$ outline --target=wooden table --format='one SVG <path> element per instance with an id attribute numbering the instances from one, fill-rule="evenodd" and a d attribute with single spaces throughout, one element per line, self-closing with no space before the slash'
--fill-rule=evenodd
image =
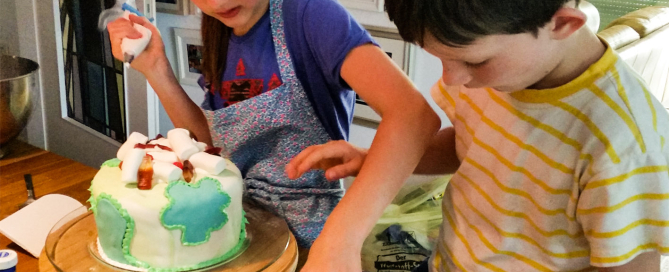
<path id="1" fill-rule="evenodd" d="M 87 190 L 97 170 L 93 168 L 55 154 L 35 147 L 19 141 L 14 141 L 8 148 L 8 153 L 0 162 L 0 221 L 18 210 L 18 205 L 27 200 L 27 194 L 24 179 L 24 174 L 31 174 L 35 191 L 36 197 L 54 193 L 67 195 L 85 204 L 90 195 Z M 18 259 L 17 272 L 33 272 L 38 271 L 38 260 L 0 233 L 0 249 L 11 249 L 18 252 Z"/>
<path id="2" fill-rule="evenodd" d="M 48 194 L 61 194 L 69 196 L 88 206 L 87 200 L 90 196 L 89 188 L 90 182 L 98 170 L 66 158 L 19 141 L 15 141 L 9 148 L 8 154 L 0 162 L 0 221 L 18 210 L 18 205 L 24 202 L 27 198 L 26 189 L 24 179 L 24 174 L 31 174 L 35 191 L 36 198 Z M 11 249 L 17 252 L 19 259 L 17 267 L 17 272 L 33 272 L 37 271 L 46 272 L 56 271 L 46 257 L 44 251 L 39 259 L 34 258 L 31 254 L 21 248 L 6 237 L 0 233 L 0 249 Z M 273 264 L 264 271 L 295 271 L 297 265 L 298 253 L 294 238 L 291 233 L 291 242 L 283 255 Z M 240 269 L 234 271 L 247 271 Z"/>

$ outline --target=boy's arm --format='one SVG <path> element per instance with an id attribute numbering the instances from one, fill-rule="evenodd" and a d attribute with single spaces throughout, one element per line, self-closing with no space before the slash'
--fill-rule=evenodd
<path id="1" fill-rule="evenodd" d="M 428 174 L 432 175 L 437 174 L 447 174 L 454 173 L 460 165 L 460 162 L 457 156 L 455 146 L 455 129 L 452 127 L 447 127 L 439 131 L 436 136 L 432 139 L 430 144 L 413 173 L 418 174 Z"/>
<path id="2" fill-rule="evenodd" d="M 404 181 L 411 173 L 418 163 L 428 144 L 439 128 L 440 120 L 408 78 L 379 47 L 367 43 L 350 51 L 341 68 L 342 77 L 382 118 L 375 137 L 356 180 L 330 215 L 320 235 L 312 246 L 307 263 L 302 271 L 361 271 L 360 257 L 362 243 L 384 210 L 399 190 Z"/>
<path id="3" fill-rule="evenodd" d="M 621 266 L 613 267 L 602 268 L 598 268 L 598 272 L 633 272 L 637 271 L 658 272 L 660 271 L 660 254 L 654 251 L 640 254 L 631 261 Z"/>

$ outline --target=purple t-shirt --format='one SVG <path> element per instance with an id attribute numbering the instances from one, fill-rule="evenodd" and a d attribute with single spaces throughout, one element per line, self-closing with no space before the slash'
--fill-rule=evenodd
<path id="1" fill-rule="evenodd" d="M 283 7 L 284 25 L 287 45 L 292 58 L 297 76 L 304 88 L 317 116 L 332 139 L 348 139 L 350 124 L 352 119 L 355 94 L 340 76 L 341 66 L 348 53 L 355 47 L 369 43 L 375 43 L 371 37 L 340 4 L 333 0 L 284 0 Z M 200 85 L 207 91 L 202 107 L 208 110 L 216 110 L 281 86 L 282 82 L 272 40 L 269 10 L 252 28 L 249 32 L 242 36 L 231 35 L 225 72 L 223 76 L 223 88 L 216 92 L 204 87 L 204 80 L 200 79 Z"/>

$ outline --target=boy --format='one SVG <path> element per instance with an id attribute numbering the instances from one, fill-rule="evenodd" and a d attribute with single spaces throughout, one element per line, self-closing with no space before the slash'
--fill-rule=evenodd
<path id="1" fill-rule="evenodd" d="M 642 80 L 609 48 L 585 27 L 586 16 L 577 9 L 578 1 L 558 0 L 513 0 L 495 1 L 473 0 L 385 0 L 386 9 L 405 40 L 419 45 L 443 61 L 443 77 L 431 93 L 454 125 L 439 132 L 416 168 L 416 173 L 455 173 L 443 197 L 443 221 L 439 241 L 428 263 L 432 271 L 659 271 L 659 253 L 669 253 L 669 146 L 669 117 L 663 106 L 650 94 Z M 366 153 L 340 141 L 307 149 L 288 165 L 287 172 L 294 178 L 310 168 L 325 168 L 327 177 L 334 178 L 356 174 Z M 341 244 L 358 244 L 350 241 L 337 241 L 325 235 L 328 229 L 318 238 L 328 242 L 313 249 L 305 268 L 324 271 L 339 254 L 347 254 Z M 385 185 L 379 192 L 370 191 L 367 199 L 342 201 L 339 213 L 352 215 L 365 206 L 363 200 L 385 202 L 399 185 Z M 355 230 L 368 230 L 377 218 L 356 217 L 352 227 L 343 225 L 344 220 L 326 222 L 326 228 L 337 230 L 343 228 L 350 233 L 347 237 L 361 237 Z"/>

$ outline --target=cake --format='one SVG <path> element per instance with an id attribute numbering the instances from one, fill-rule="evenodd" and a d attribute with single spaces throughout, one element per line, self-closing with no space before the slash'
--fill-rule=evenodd
<path id="1" fill-rule="evenodd" d="M 100 254 L 107 262 L 123 268 L 128 267 L 151 271 L 180 271 L 198 269 L 216 264 L 235 256 L 242 250 L 246 235 L 245 228 L 246 222 L 242 205 L 243 183 L 240 171 L 232 162 L 219 156 L 220 150 L 192 139 L 186 129 L 174 129 L 169 131 L 166 138 L 158 137 L 152 140 L 137 132 L 132 133 L 118 151 L 117 158 L 106 161 L 92 181 L 90 202 L 98 232 L 97 248 Z"/>

